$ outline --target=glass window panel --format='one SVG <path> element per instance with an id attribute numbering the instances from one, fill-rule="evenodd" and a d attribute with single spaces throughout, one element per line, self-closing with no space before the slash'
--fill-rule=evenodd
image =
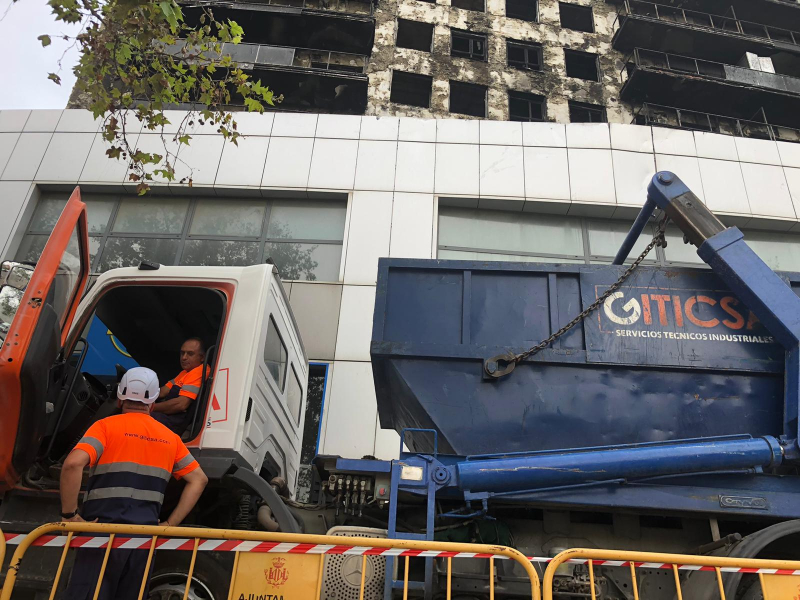
<path id="1" fill-rule="evenodd" d="M 704 261 L 697 256 L 697 249 L 693 245 L 684 243 L 683 234 L 679 229 L 672 227 L 668 227 L 665 233 L 665 239 L 668 246 L 664 250 L 666 261 L 705 265 Z"/>
<path id="2" fill-rule="evenodd" d="M 267 239 L 297 239 L 342 241 L 343 237 L 346 209 L 346 204 L 340 203 L 301 201 L 277 201 L 272 204 L 267 235 Z"/>
<path id="3" fill-rule="evenodd" d="M 45 235 L 28 234 L 23 238 L 14 259 L 20 262 L 27 262 L 36 263 L 41 255 L 49 236 Z"/>
<path id="4" fill-rule="evenodd" d="M 59 322 L 63 324 L 64 319 L 67 309 L 75 295 L 81 272 L 81 252 L 77 224 L 72 232 L 66 249 L 61 258 L 51 289 L 53 301 L 53 307 L 59 318 Z"/>
<path id="5" fill-rule="evenodd" d="M 89 237 L 89 251 L 91 264 L 94 264 L 94 260 L 97 255 L 99 251 L 101 246 L 102 238 L 98 237 Z"/>
<path id="6" fill-rule="evenodd" d="M 185 245 L 180 263 L 182 265 L 227 266 L 245 266 L 258 264 L 260 243 L 256 242 L 244 242 L 221 240 L 188 240 Z"/>
<path id="7" fill-rule="evenodd" d="M 287 402 L 289 410 L 298 425 L 300 422 L 300 414 L 302 406 L 302 387 L 293 364 L 291 371 L 292 376 L 289 378 L 289 382 L 287 394 Z"/>
<path id="8" fill-rule="evenodd" d="M 589 241 L 590 254 L 594 256 L 601 256 L 614 257 L 621 246 L 630 229 L 632 223 L 619 221 L 591 221 L 587 220 L 586 223 Z M 648 224 L 645 228 L 629 254 L 629 263 L 638 257 L 653 237 L 653 227 Z M 648 261 L 656 260 L 657 254 L 654 248 L 648 255 Z"/>
<path id="9" fill-rule="evenodd" d="M 178 234 L 182 231 L 190 199 L 152 196 L 154 197 L 124 199 L 121 203 L 113 228 L 113 232 L 134 233 Z"/>
<path id="10" fill-rule="evenodd" d="M 584 253 L 580 219 L 566 217 L 485 210 L 484 211 L 444 207 L 440 210 L 439 223 L 439 245 L 444 246 L 454 246 L 487 250 L 520 251 L 534 253 L 563 254 L 583 257 Z"/>
<path id="11" fill-rule="evenodd" d="M 213 235 L 237 237 L 259 237 L 261 233 L 264 215 L 266 207 L 263 201 L 233 200 L 209 200 L 198 200 L 189 233 L 193 235 Z"/>
<path id="12" fill-rule="evenodd" d="M 54 227 L 66 203 L 68 197 L 65 195 L 61 197 L 44 197 L 39 201 L 29 226 L 29 230 L 34 231 L 43 231 L 50 232 Z"/>
<path id="13" fill-rule="evenodd" d="M 800 236 L 770 232 L 758 231 L 744 231 L 744 239 L 750 246 L 769 267 L 776 270 L 793 271 L 800 271 Z"/>
<path id="14" fill-rule="evenodd" d="M 154 238 L 125 238 L 109 237 L 102 255 L 98 271 L 104 271 L 115 268 L 131 266 L 138 266 L 141 260 L 145 259 L 167 265 L 174 264 L 180 241 L 176 239 Z"/>
<path id="15" fill-rule="evenodd" d="M 84 194 L 81 199 L 87 204 L 87 219 L 90 234 L 104 234 L 117 198 L 91 194 Z M 43 197 L 39 202 L 29 225 L 29 230 L 50 232 L 54 227 L 66 203 L 67 195 L 61 194 L 57 197 Z"/>
<path id="16" fill-rule="evenodd" d="M 271 315 L 265 344 L 263 357 L 267 368 L 273 379 L 278 385 L 281 391 L 283 391 L 285 384 L 287 360 L 287 353 L 286 348 L 281 339 L 276 325 Z"/>
<path id="17" fill-rule="evenodd" d="M 10 286 L 3 286 L 0 290 L 0 341 L 4 340 L 9 330 L 17 311 L 24 292 Z"/>
<path id="18" fill-rule="evenodd" d="M 564 258 L 540 257 L 521 255 L 509 255 L 480 252 L 474 252 L 440 249 L 438 252 L 438 258 L 442 259 L 463 260 L 494 261 L 522 262 L 545 263 L 584 264 L 584 260 L 576 258 Z"/>
<path id="19" fill-rule="evenodd" d="M 15 256 L 15 261 L 36 263 L 39 259 L 46 243 L 49 237 L 48 235 L 28 234 L 23 239 Z M 93 261 L 99 251 L 102 239 L 98 237 L 89 237 L 89 247 L 90 259 Z"/>
<path id="20" fill-rule="evenodd" d="M 265 249 L 265 258 L 271 258 L 280 271 L 281 278 L 285 280 L 333 281 L 338 281 L 341 259 L 342 246 L 335 244 L 275 243 L 277 242 L 267 242 Z"/>
<path id="21" fill-rule="evenodd" d="M 117 197 L 107 197 L 100 195 L 84 195 L 82 198 L 87 206 L 87 217 L 89 234 L 104 234 L 108 227 L 108 223 L 117 200 Z"/>

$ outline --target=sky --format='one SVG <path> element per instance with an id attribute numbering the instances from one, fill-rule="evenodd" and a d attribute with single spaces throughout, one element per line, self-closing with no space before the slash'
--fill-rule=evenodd
<path id="1" fill-rule="evenodd" d="M 45 0 L 19 0 L 13 3 L 9 0 L 0 0 L 0 56 L 6 57 L 0 65 L 0 74 L 3 83 L 0 87 L 0 109 L 64 108 L 76 79 L 71 70 L 79 57 L 76 48 L 68 50 L 59 71 L 58 62 L 64 51 L 72 44 L 55 38 L 59 34 L 75 35 L 80 28 L 55 21 Z M 37 37 L 43 34 L 49 34 L 54 42 L 44 49 Z M 62 80 L 60 86 L 47 79 L 47 75 L 52 72 L 58 73 Z"/>

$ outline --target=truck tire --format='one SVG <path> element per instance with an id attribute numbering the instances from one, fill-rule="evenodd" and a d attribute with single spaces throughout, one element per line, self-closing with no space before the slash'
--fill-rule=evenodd
<path id="1" fill-rule="evenodd" d="M 156 557 L 155 565 L 151 575 L 148 600 L 182 600 L 186 583 L 190 561 L 191 553 L 187 552 L 170 552 Z M 216 557 L 204 552 L 198 552 L 188 596 L 188 600 L 226 600 L 229 591 L 232 563 L 228 561 L 221 561 Z"/>
<path id="2" fill-rule="evenodd" d="M 751 584 L 741 595 L 737 595 L 737 598 L 741 598 L 741 600 L 764 600 L 764 596 L 758 579 L 753 576 L 753 580 Z M 740 585 L 740 589 L 744 586 Z"/>

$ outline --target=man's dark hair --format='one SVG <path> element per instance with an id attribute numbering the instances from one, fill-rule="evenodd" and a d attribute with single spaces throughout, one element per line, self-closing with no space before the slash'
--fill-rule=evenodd
<path id="1" fill-rule="evenodd" d="M 190 337 L 185 340 L 184 340 L 183 344 L 189 341 L 195 341 L 199 343 L 201 353 L 205 354 L 206 350 L 205 344 L 204 343 L 202 339 L 198 337 Z"/>

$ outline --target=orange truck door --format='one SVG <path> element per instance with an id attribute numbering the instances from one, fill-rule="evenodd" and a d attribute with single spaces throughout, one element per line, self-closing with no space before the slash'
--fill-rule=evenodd
<path id="1" fill-rule="evenodd" d="M 47 422 L 46 400 L 49 386 L 61 386 L 61 381 L 51 381 L 51 369 L 57 361 L 88 279 L 90 267 L 86 205 L 81 201 L 80 190 L 75 188 L 48 241 L 25 289 L 0 351 L 0 493 L 12 487 L 33 463 L 42 441 Z"/>

